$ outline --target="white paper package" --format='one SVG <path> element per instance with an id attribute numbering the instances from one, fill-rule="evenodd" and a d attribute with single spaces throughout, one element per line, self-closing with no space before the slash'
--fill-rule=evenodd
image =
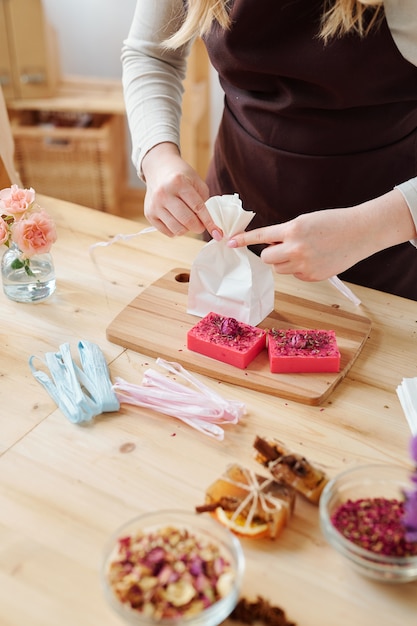
<path id="1" fill-rule="evenodd" d="M 231 235 L 244 231 L 256 213 L 244 210 L 238 194 L 233 195 L 213 196 L 205 204 L 216 224 L 223 230 L 224 236 L 220 242 L 212 240 L 205 245 L 195 259 L 191 268 L 188 295 L 187 313 L 202 317 L 212 312 L 228 317 L 233 317 L 239 321 L 255 326 L 265 319 L 274 308 L 274 281 L 272 269 L 261 261 L 259 257 L 247 248 L 230 248 L 225 244 Z"/>

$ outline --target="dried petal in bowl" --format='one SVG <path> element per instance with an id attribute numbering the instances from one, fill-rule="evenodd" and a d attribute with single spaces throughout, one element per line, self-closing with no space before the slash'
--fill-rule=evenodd
<path id="1" fill-rule="evenodd" d="M 244 556 L 239 541 L 226 529 L 210 518 L 202 518 L 191 511 L 173 510 L 163 510 L 141 515 L 122 526 L 111 538 L 106 547 L 102 570 L 102 579 L 106 596 L 111 606 L 126 622 L 138 626 L 170 625 L 180 622 L 189 626 L 216 626 L 228 616 L 238 601 L 244 566 Z"/>
<path id="2" fill-rule="evenodd" d="M 168 526 L 149 533 L 139 532 L 135 535 L 121 538 L 116 553 L 109 565 L 108 576 L 114 592 L 120 601 L 156 619 L 183 617 L 201 611 L 228 594 L 233 577 L 233 573 L 230 563 L 225 559 L 217 545 L 203 540 L 187 530 Z"/>

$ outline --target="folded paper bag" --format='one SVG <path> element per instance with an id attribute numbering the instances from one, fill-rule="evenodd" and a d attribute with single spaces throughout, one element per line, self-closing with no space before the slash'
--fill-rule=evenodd
<path id="1" fill-rule="evenodd" d="M 417 377 L 412 378 L 403 378 L 401 384 L 397 386 L 397 394 L 407 421 L 413 436 L 417 436 Z"/>
<path id="2" fill-rule="evenodd" d="M 240 321 L 255 326 L 267 317 L 274 307 L 274 280 L 271 267 L 263 263 L 260 258 L 247 248 L 230 248 L 226 245 L 229 238 L 233 235 L 244 230 L 255 215 L 253 212 L 244 210 L 238 194 L 212 197 L 205 203 L 214 221 L 225 232 L 222 241 L 212 240 L 204 246 L 195 259 L 191 268 L 188 295 L 187 313 L 202 317 L 213 311 L 221 315 L 235 318 Z"/>

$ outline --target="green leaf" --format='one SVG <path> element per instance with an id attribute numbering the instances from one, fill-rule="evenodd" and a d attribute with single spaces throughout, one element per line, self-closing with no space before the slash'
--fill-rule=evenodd
<path id="1" fill-rule="evenodd" d="M 25 271 L 28 276 L 34 277 L 35 275 L 33 272 L 30 267 L 30 263 L 29 259 L 25 259 L 24 263 L 24 267 Z"/>
<path id="2" fill-rule="evenodd" d="M 31 260 L 27 259 L 22 260 L 18 258 L 17 258 L 12 261 L 11 266 L 12 269 L 17 270 L 23 268 L 28 276 L 33 277 L 35 277 L 35 273 L 31 270 L 30 265 L 30 261 Z"/>
<path id="3" fill-rule="evenodd" d="M 11 268 L 14 269 L 19 269 L 23 267 L 24 267 L 25 264 L 26 263 L 21 260 L 17 258 L 13 260 L 13 261 L 11 264 Z"/>

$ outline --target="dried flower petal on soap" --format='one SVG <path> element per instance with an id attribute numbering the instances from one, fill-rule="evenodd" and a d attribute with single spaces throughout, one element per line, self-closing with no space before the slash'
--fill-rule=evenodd
<path id="1" fill-rule="evenodd" d="M 261 331 L 258 329 L 247 324 L 239 323 L 235 318 L 222 316 L 217 314 L 212 314 L 212 317 L 208 316 L 200 321 L 200 331 L 210 336 L 210 341 L 216 341 L 220 343 L 225 340 L 235 340 L 241 344 L 252 341 L 254 337 L 258 335 Z"/>
<path id="2" fill-rule="evenodd" d="M 272 373 L 330 373 L 339 371 L 341 355 L 337 343 L 335 330 L 315 329 L 280 329 L 272 328 L 268 333 L 268 352 L 270 363 L 270 369 Z"/>
<path id="3" fill-rule="evenodd" d="M 187 331 L 187 348 L 192 351 L 242 369 L 246 368 L 266 347 L 266 331 L 257 327 L 238 321 L 234 318 L 223 316 L 214 312 L 210 312 Z"/>
<path id="4" fill-rule="evenodd" d="M 277 346 L 280 346 L 282 354 L 288 355 L 297 354 L 302 354 L 306 352 L 313 354 L 328 349 L 333 349 L 333 342 L 331 337 L 323 330 L 298 330 L 294 329 L 284 330 L 272 328 L 270 332 L 275 341 Z"/>
<path id="5" fill-rule="evenodd" d="M 229 317 L 221 319 L 220 326 L 220 330 L 221 334 L 232 338 L 236 337 L 241 334 L 242 330 L 241 326 L 240 326 L 238 321 L 234 318 Z"/>

